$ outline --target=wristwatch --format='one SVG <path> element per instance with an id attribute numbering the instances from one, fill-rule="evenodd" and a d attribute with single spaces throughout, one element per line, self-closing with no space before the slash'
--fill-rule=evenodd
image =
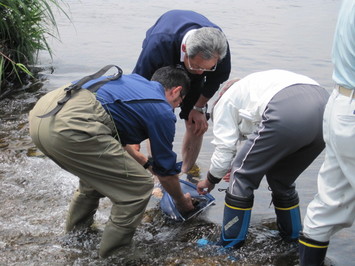
<path id="1" fill-rule="evenodd" d="M 203 114 L 205 114 L 207 111 L 207 107 L 206 106 L 202 107 L 193 106 L 193 109 Z"/>
<path id="2" fill-rule="evenodd" d="M 148 155 L 148 159 L 146 162 L 143 166 L 146 170 L 149 166 L 152 166 L 153 160 L 153 158 L 149 156 Z"/>

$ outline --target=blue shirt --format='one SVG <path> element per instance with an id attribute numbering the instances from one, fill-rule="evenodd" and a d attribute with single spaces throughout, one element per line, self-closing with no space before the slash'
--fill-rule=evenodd
<path id="1" fill-rule="evenodd" d="M 153 159 L 153 171 L 162 176 L 179 174 L 181 170 L 181 164 L 176 164 L 176 154 L 172 151 L 175 132 L 176 117 L 172 107 L 166 99 L 164 87 L 159 83 L 154 81 L 149 81 L 137 74 L 124 75 L 117 80 L 111 81 L 99 88 L 96 93 L 96 97 L 113 119 L 117 129 L 121 143 L 124 145 L 129 144 L 138 144 L 149 137 Z M 90 85 L 106 77 L 104 77 L 88 82 L 82 87 L 86 88 Z"/>
<path id="2" fill-rule="evenodd" d="M 334 67 L 333 70 L 333 80 L 339 85 L 351 89 L 355 89 L 355 0 L 344 0 L 340 10 L 337 24 L 334 38 L 332 54 L 332 59 Z"/>
<path id="3" fill-rule="evenodd" d="M 192 11 L 182 10 L 173 10 L 167 12 L 161 16 L 153 26 L 147 31 L 145 40 L 143 41 L 142 50 L 133 72 L 141 75 L 150 80 L 156 70 L 164 66 L 175 65 L 180 63 L 180 58 L 181 44 L 184 36 L 189 30 L 196 29 L 203 27 L 213 27 L 221 30 L 218 26 L 209 21 L 207 18 L 202 15 Z M 203 79 L 205 76 L 206 80 L 201 93 L 207 98 L 211 98 L 218 89 L 221 83 L 222 83 L 228 79 L 231 69 L 231 60 L 229 48 L 228 47 L 227 53 L 223 60 L 217 64 L 217 69 L 213 72 L 205 72 L 200 75 L 190 75 L 191 81 Z"/>

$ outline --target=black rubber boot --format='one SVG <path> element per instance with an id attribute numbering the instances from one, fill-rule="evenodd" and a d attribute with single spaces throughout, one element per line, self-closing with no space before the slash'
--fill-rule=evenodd
<path id="1" fill-rule="evenodd" d="M 300 232 L 299 243 L 299 254 L 300 266 L 321 266 L 325 265 L 325 260 L 327 249 L 329 244 L 329 240 L 328 242 L 320 242 L 306 237 L 301 233 Z"/>

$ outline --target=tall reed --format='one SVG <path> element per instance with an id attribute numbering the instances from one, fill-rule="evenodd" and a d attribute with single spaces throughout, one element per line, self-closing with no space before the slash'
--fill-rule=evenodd
<path id="1" fill-rule="evenodd" d="M 38 52 L 45 49 L 51 56 L 52 52 L 47 42 L 46 37 L 51 36 L 57 38 L 59 35 L 57 26 L 53 12 L 53 8 L 57 8 L 67 16 L 67 14 L 61 6 L 62 0 L 0 0 L 0 100 L 1 96 L 8 93 L 10 85 L 21 85 L 29 73 L 27 67 L 36 63 L 38 58 Z"/>

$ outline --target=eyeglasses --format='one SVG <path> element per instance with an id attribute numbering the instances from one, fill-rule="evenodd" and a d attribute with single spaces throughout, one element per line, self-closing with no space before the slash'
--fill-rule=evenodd
<path id="1" fill-rule="evenodd" d="M 215 71 L 217 66 L 217 62 L 211 69 L 200 68 L 196 68 L 192 67 L 190 61 L 189 56 L 187 56 L 187 60 L 189 69 L 194 71 L 198 71 L 211 72 Z"/>

